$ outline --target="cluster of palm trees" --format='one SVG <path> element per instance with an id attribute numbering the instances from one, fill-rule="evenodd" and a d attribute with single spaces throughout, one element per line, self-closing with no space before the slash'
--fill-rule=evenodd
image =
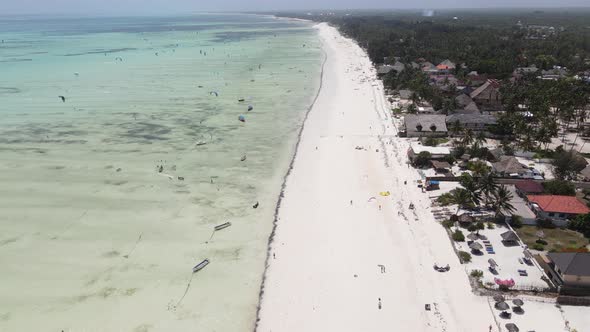
<path id="1" fill-rule="evenodd" d="M 497 217 L 501 214 L 511 213 L 515 210 L 514 206 L 510 203 L 513 197 L 512 193 L 508 190 L 506 186 L 497 184 L 493 175 L 490 171 L 476 179 L 468 174 L 462 174 L 460 182 L 463 188 L 457 188 L 451 191 L 447 197 L 449 203 L 457 204 L 459 208 L 472 209 L 479 207 L 483 204 L 484 207 L 493 211 Z"/>
<path id="2" fill-rule="evenodd" d="M 476 133 L 470 128 L 464 128 L 457 119 L 451 126 L 449 131 L 453 137 L 457 136 L 461 136 L 460 139 L 455 139 L 455 145 L 464 147 L 468 147 L 473 144 L 472 148 L 480 147 L 488 141 L 483 131 L 480 131 Z"/>

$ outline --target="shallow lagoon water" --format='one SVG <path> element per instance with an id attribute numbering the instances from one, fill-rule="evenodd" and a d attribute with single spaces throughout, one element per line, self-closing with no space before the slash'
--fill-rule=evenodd
<path id="1" fill-rule="evenodd" d="M 318 88 L 322 54 L 314 29 L 309 24 L 248 15 L 201 15 L 188 17 L 116 18 L 0 18 L 0 184 L 0 258 L 3 274 L 0 290 L 0 330 L 31 330 L 42 326 L 45 330 L 86 331 L 148 331 L 167 330 L 230 331 L 250 330 L 253 326 L 268 237 L 272 227 L 274 208 L 303 117 Z M 206 257 L 212 264 L 192 276 L 191 268 Z M 233 224 L 210 238 L 214 226 L 228 221 Z M 246 122 L 237 121 L 242 114 Z"/>

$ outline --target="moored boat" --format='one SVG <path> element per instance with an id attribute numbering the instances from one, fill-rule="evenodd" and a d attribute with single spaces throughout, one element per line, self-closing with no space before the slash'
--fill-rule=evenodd
<path id="1" fill-rule="evenodd" d="M 210 261 L 207 259 L 206 259 L 201 262 L 193 267 L 193 273 L 195 273 L 199 271 L 209 264 Z"/>

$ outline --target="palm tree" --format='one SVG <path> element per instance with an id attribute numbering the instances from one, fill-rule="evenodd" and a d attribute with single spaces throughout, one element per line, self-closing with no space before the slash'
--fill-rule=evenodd
<path id="1" fill-rule="evenodd" d="M 470 164 L 469 168 L 473 173 L 474 176 L 478 177 L 482 177 L 487 175 L 490 171 L 489 166 L 487 166 L 487 164 L 482 161 L 479 160 L 474 162 L 470 162 Z"/>
<path id="2" fill-rule="evenodd" d="M 451 193 L 451 197 L 450 201 L 458 205 L 458 207 L 457 212 L 458 212 L 460 208 L 468 208 L 473 207 L 472 198 L 470 194 L 466 189 L 460 188 L 456 188 L 449 193 Z"/>
<path id="3" fill-rule="evenodd" d="M 475 137 L 475 141 L 478 145 L 479 146 L 483 144 L 481 143 L 485 143 L 487 142 L 487 138 L 486 138 L 484 133 L 483 131 L 479 131 Z"/>
<path id="4" fill-rule="evenodd" d="M 536 143 L 534 140 L 529 133 L 529 134 L 525 134 L 523 138 L 522 136 L 519 142 L 518 141 L 518 146 L 525 151 L 530 151 L 535 149 Z"/>
<path id="5" fill-rule="evenodd" d="M 490 204 L 493 198 L 495 193 L 499 190 L 499 187 L 495 180 L 494 176 L 491 172 L 487 172 L 487 173 L 482 175 L 479 180 L 478 184 L 481 191 L 484 194 L 485 204 L 488 205 Z"/>
<path id="6" fill-rule="evenodd" d="M 463 133 L 464 135 L 462 139 L 462 144 L 465 146 L 467 146 L 471 144 L 474 140 L 474 134 L 472 130 L 468 128 L 466 128 Z"/>
<path id="7" fill-rule="evenodd" d="M 412 92 L 411 96 L 410 94 L 410 99 L 414 105 L 418 104 L 420 101 L 420 97 L 416 92 Z"/>
<path id="8" fill-rule="evenodd" d="M 511 213 L 516 210 L 514 206 L 510 203 L 513 197 L 512 193 L 504 185 L 500 185 L 494 194 L 494 199 L 491 203 L 492 208 L 495 213 L 496 218 L 503 212 Z"/>
<path id="9" fill-rule="evenodd" d="M 450 130 L 453 137 L 459 134 L 463 129 L 461 124 L 458 119 L 452 125 Z"/>
<path id="10" fill-rule="evenodd" d="M 468 193 L 470 198 L 470 200 L 473 206 L 478 206 L 481 201 L 481 194 L 480 189 L 477 183 L 473 178 L 472 176 L 468 174 L 463 174 L 465 175 L 461 175 L 460 183 L 465 189 Z"/>

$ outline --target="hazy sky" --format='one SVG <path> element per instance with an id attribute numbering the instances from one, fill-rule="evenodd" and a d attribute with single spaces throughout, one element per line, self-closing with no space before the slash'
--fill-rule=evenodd
<path id="1" fill-rule="evenodd" d="M 135 14 L 175 13 L 191 11 L 247 11 L 302 9 L 323 9 L 396 8 L 467 8 L 530 7 L 581 6 L 590 7 L 590 0 L 460 0 L 364 0 L 0 0 L 0 14 L 29 13 L 33 14 L 44 13 L 126 14 L 137 13 Z"/>

